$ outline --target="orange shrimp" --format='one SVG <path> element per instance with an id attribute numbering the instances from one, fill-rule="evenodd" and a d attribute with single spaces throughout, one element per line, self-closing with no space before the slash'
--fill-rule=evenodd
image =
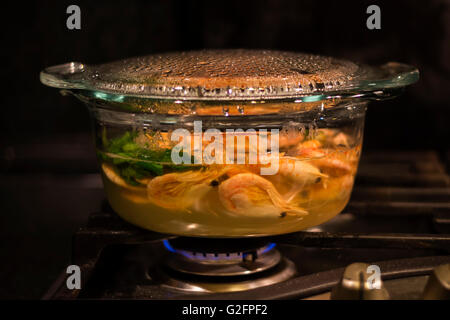
<path id="1" fill-rule="evenodd" d="M 283 199 L 271 182 L 255 174 L 249 173 L 240 173 L 226 180 L 219 185 L 219 199 L 227 211 L 233 215 L 252 217 L 283 217 L 286 215 L 302 216 L 307 215 L 307 211 L 299 207 L 291 205 Z"/>

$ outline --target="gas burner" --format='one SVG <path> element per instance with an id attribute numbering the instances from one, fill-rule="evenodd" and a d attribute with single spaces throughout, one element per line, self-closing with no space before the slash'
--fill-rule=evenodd
<path id="1" fill-rule="evenodd" d="M 238 242 L 231 240 L 208 240 L 208 247 L 204 246 L 205 241 L 196 239 L 179 238 L 172 240 L 164 240 L 163 242 L 166 248 L 172 253 L 167 260 L 167 266 L 176 271 L 192 275 L 207 276 L 240 276 L 253 274 L 267 270 L 277 265 L 281 260 L 281 255 L 275 247 L 275 243 L 259 244 L 256 242 L 246 243 L 244 239 Z"/>
<path id="2" fill-rule="evenodd" d="M 276 248 L 276 244 L 259 240 L 212 239 L 208 241 L 205 247 L 205 240 L 184 238 L 163 241 L 165 247 L 169 252 L 166 261 L 166 273 L 165 284 L 171 287 L 183 290 L 199 292 L 231 292 L 251 289 L 276 283 L 287 280 L 296 274 L 296 269 L 293 263 L 282 256 Z"/>

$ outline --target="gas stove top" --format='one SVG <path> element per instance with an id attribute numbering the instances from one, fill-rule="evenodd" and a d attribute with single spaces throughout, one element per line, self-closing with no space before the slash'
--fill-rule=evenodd
<path id="1" fill-rule="evenodd" d="M 425 298 L 434 299 L 449 298 L 450 266 L 450 179 L 436 153 L 432 152 L 365 154 L 362 160 L 352 198 L 344 212 L 325 224 L 303 232 L 260 238 L 234 239 L 208 239 L 177 237 L 150 232 L 131 226 L 116 216 L 105 202 L 102 212 L 91 214 L 88 224 L 73 236 L 73 264 L 81 267 L 82 285 L 80 290 L 67 290 L 65 271 L 45 295 L 44 299 L 418 299 Z M 366 288 L 368 266 L 377 267 L 381 274 L 380 291 Z"/>

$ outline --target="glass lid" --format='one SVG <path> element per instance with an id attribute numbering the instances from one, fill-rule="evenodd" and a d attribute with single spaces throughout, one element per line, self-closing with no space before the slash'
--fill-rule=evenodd
<path id="1" fill-rule="evenodd" d="M 331 98 L 356 97 L 381 98 L 398 89 L 418 81 L 419 71 L 414 67 L 394 62 L 378 66 L 369 66 L 329 57 L 300 53 L 262 50 L 209 50 L 148 55 L 99 65 L 88 65 L 76 62 L 50 67 L 41 72 L 41 82 L 48 86 L 82 92 L 83 95 L 116 102 L 122 102 L 128 99 L 191 100 L 213 101 L 234 100 L 279 100 L 294 99 L 302 101 L 318 101 Z"/>

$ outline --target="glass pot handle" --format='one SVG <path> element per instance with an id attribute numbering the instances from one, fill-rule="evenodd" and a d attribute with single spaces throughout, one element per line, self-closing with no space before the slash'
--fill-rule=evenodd
<path id="1" fill-rule="evenodd" d="M 419 78 L 419 73 L 418 69 L 412 66 L 396 62 L 389 62 L 382 65 L 375 67 L 371 67 L 373 74 L 369 75 L 370 80 L 363 80 L 355 85 L 359 90 L 369 89 L 370 90 L 378 89 L 397 88 L 404 87 L 411 84 L 416 82 Z M 366 69 L 370 70 L 369 67 Z"/>
<path id="2" fill-rule="evenodd" d="M 85 89 L 86 70 L 86 66 L 79 62 L 70 62 L 63 64 L 50 67 L 43 70 L 40 74 L 40 81 L 47 86 L 64 89 Z"/>

